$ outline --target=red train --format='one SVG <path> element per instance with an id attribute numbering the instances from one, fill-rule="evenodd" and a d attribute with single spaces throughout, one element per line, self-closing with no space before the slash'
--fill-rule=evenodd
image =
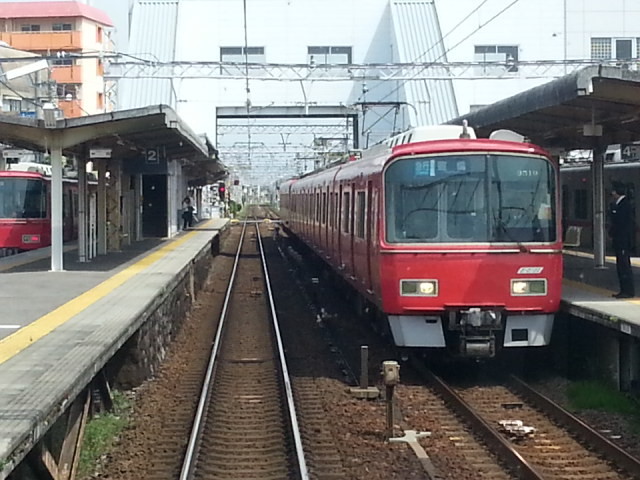
<path id="1" fill-rule="evenodd" d="M 572 246 L 593 249 L 593 182 L 590 162 L 581 164 L 568 164 L 563 166 L 561 170 L 561 181 L 563 220 L 566 233 L 573 229 L 574 237 L 569 240 L 570 234 L 566 235 L 567 240 L 576 242 Z M 632 239 L 632 255 L 637 256 L 640 251 L 640 210 L 637 199 L 640 186 L 640 162 L 636 161 L 625 162 L 621 161 L 604 164 L 604 184 L 605 192 L 608 192 L 614 182 L 620 182 L 626 189 L 626 194 L 631 203 L 634 222 L 634 235 Z M 609 238 L 605 237 L 609 251 L 613 254 Z M 605 195 L 605 208 L 607 208 L 610 197 Z"/>
<path id="2" fill-rule="evenodd" d="M 528 347 L 548 345 L 561 296 L 562 274 L 562 250 L 558 192 L 558 165 L 542 148 L 526 143 L 496 139 L 476 139 L 472 129 L 456 126 L 418 127 L 365 151 L 361 157 L 280 184 L 280 205 L 284 228 L 315 251 L 343 279 L 356 290 L 359 304 L 390 330 L 397 347 L 435 348 L 464 357 L 493 357 L 501 347 Z"/>
<path id="3" fill-rule="evenodd" d="M 0 171 L 0 257 L 14 254 L 51 245 L 51 211 L 50 204 L 51 178 L 41 173 L 32 171 L 10 171 Z M 63 229 L 64 241 L 69 241 L 78 237 L 78 197 L 77 180 L 64 178 L 63 183 Z"/>

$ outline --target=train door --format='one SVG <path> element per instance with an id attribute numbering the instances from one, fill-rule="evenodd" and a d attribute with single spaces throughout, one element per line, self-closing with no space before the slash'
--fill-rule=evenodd
<path id="1" fill-rule="evenodd" d="M 143 175 L 143 202 L 142 223 L 143 235 L 146 237 L 167 237 L 168 216 L 167 179 L 166 175 Z"/>
<path id="2" fill-rule="evenodd" d="M 336 226 L 338 245 L 338 253 L 339 257 L 338 260 L 340 269 L 344 268 L 345 261 L 345 257 L 343 251 L 343 241 L 342 236 L 343 226 L 342 228 L 344 212 L 343 211 L 343 205 L 344 201 L 343 196 L 344 195 L 343 188 L 342 183 L 339 188 L 338 203 L 338 214 Z"/>
<path id="3" fill-rule="evenodd" d="M 329 243 L 328 212 L 328 206 L 329 188 L 328 185 L 322 195 L 322 223 L 321 221 L 323 232 L 323 248 L 325 252 L 325 257 L 330 252 Z"/>
<path id="4" fill-rule="evenodd" d="M 334 264 L 337 259 L 336 253 L 337 243 L 336 233 L 337 229 L 338 207 L 337 194 L 334 190 L 331 194 L 330 208 L 331 222 L 331 250 L 333 258 Z"/>
<path id="5" fill-rule="evenodd" d="M 367 267 L 366 286 L 368 290 L 372 290 L 372 253 L 373 253 L 372 249 L 373 237 L 372 232 L 374 223 L 374 218 L 372 214 L 373 208 L 372 209 L 373 201 L 373 192 L 372 181 L 367 181 L 366 207 L 365 228 L 366 259 L 365 259 Z"/>
<path id="6" fill-rule="evenodd" d="M 74 221 L 73 194 L 72 189 L 67 185 L 66 187 L 63 183 L 63 239 L 65 242 L 73 239 L 74 227 Z"/>
<path id="7" fill-rule="evenodd" d="M 352 276 L 356 276 L 355 249 L 355 233 L 354 231 L 356 203 L 356 188 L 355 183 L 351 183 L 351 202 L 349 214 L 349 221 L 348 232 L 350 236 L 350 264 L 351 266 L 350 271 Z"/>
<path id="8" fill-rule="evenodd" d="M 368 283 L 368 267 L 366 233 L 366 189 L 358 190 L 354 194 L 354 216 L 353 243 L 354 247 L 353 252 L 354 274 L 365 287 Z"/>
<path id="9" fill-rule="evenodd" d="M 321 197 L 320 188 L 318 188 L 315 193 L 314 198 L 315 198 L 314 219 L 314 230 L 313 234 L 314 242 L 319 251 L 322 251 L 321 223 Z"/>
<path id="10" fill-rule="evenodd" d="M 568 226 L 569 218 L 570 194 L 568 185 L 562 185 L 561 194 L 562 209 L 561 213 L 562 217 L 561 222 L 562 220 L 562 237 L 564 240 Z"/>
<path id="11" fill-rule="evenodd" d="M 633 182 L 629 182 L 625 184 L 626 194 L 628 197 L 629 203 L 631 210 L 631 217 L 633 224 L 631 230 L 633 233 L 631 237 L 631 246 L 630 251 L 632 256 L 637 255 L 636 244 L 636 239 L 637 235 L 635 234 L 636 230 L 636 216 L 635 193 L 635 186 Z"/>

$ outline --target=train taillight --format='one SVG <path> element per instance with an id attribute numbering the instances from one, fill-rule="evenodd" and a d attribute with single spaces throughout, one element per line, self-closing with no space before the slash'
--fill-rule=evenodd
<path id="1" fill-rule="evenodd" d="M 27 234 L 22 236 L 22 243 L 27 244 L 33 244 L 40 243 L 41 239 L 40 235 L 32 234 Z"/>

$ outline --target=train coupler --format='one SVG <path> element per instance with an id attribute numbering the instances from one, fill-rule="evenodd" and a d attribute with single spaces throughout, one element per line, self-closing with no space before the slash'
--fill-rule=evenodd
<path id="1" fill-rule="evenodd" d="M 496 352 L 495 345 L 495 337 L 492 335 L 488 336 L 461 336 L 460 339 L 459 349 L 460 355 L 464 357 L 481 358 L 489 358 L 494 357 Z"/>

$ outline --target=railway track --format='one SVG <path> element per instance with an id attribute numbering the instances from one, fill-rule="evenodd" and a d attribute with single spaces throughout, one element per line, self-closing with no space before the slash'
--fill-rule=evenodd
<path id="1" fill-rule="evenodd" d="M 501 459 L 501 463 L 517 478 L 537 480 L 552 479 L 606 480 L 640 478 L 640 462 L 574 416 L 540 394 L 517 377 L 511 376 L 507 382 L 493 385 L 474 385 L 453 387 L 414 361 L 413 366 L 417 368 L 447 405 L 471 428 L 475 436 Z"/>
<path id="2" fill-rule="evenodd" d="M 402 376 L 408 382 L 395 392 L 399 412 L 395 421 L 403 430 L 420 429 L 429 430 L 432 434 L 429 439 L 420 441 L 431 461 L 436 474 L 428 478 L 485 479 L 561 479 L 600 480 L 640 478 L 640 462 L 632 456 L 581 421 L 541 395 L 522 381 L 512 376 L 507 382 L 490 385 L 475 383 L 469 386 L 451 387 L 420 364 L 411 363 L 411 368 L 405 368 Z M 347 353 L 347 359 L 353 370 L 358 370 L 358 348 L 362 343 L 374 346 L 370 352 L 385 351 L 379 339 L 375 340 L 364 322 L 348 315 L 332 299 L 328 304 L 324 299 L 332 297 L 324 287 L 320 292 L 309 281 L 305 286 L 311 298 L 321 303 L 315 305 L 316 310 L 326 309 L 334 313 L 341 320 L 328 323 L 335 341 Z M 390 355 L 388 350 L 371 363 L 378 364 Z M 300 265 L 292 259 L 292 264 Z"/>
<path id="3" fill-rule="evenodd" d="M 308 475 L 295 409 L 292 390 L 275 317 L 275 310 L 258 225 L 249 228 L 245 222 L 235 261 L 194 422 L 179 480 L 202 478 L 231 479 L 307 479 Z M 238 289 L 233 288 L 236 281 L 251 288 Z"/>

